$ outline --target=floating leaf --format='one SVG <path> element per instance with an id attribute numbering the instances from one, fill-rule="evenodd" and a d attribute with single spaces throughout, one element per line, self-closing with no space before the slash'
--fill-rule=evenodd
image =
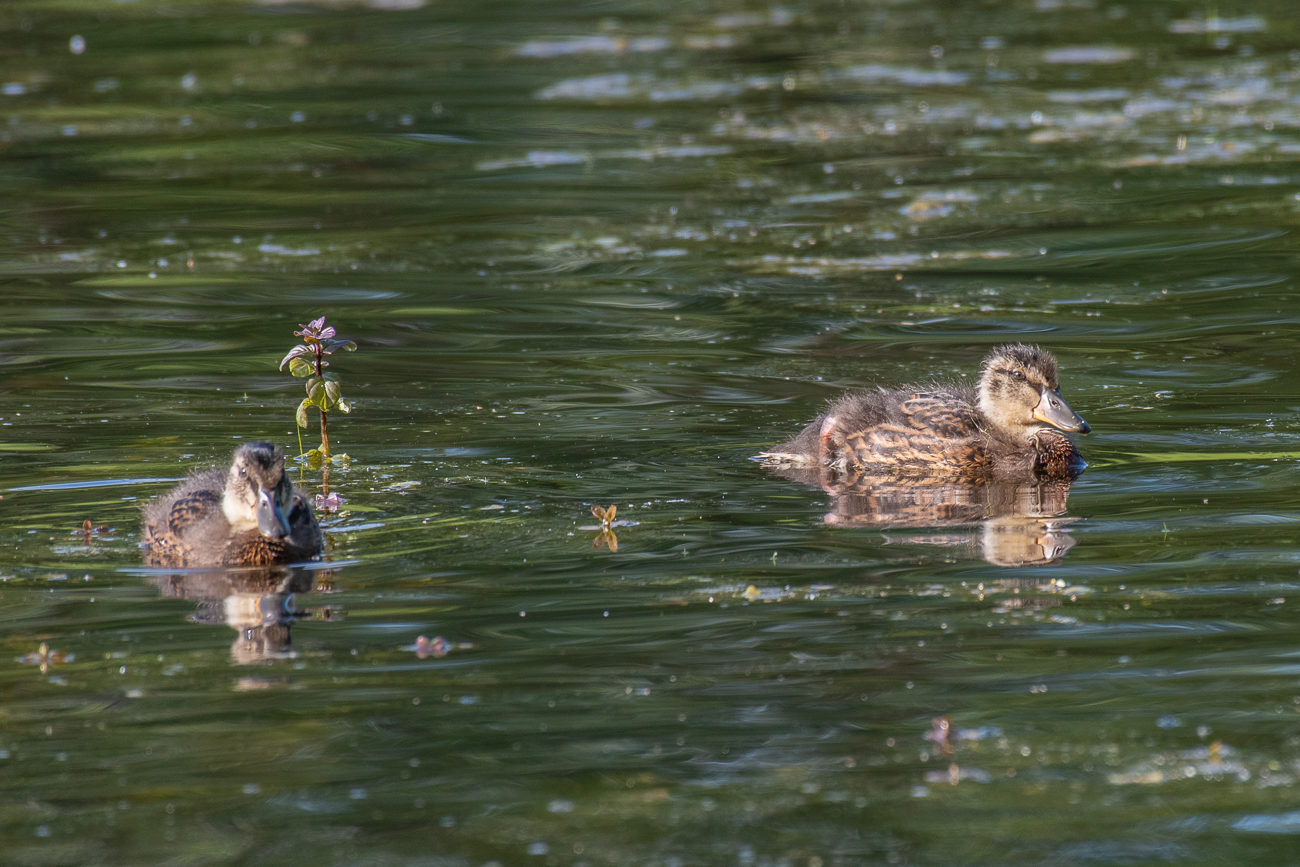
<path id="1" fill-rule="evenodd" d="M 431 640 L 426 635 L 420 635 L 413 646 L 409 646 L 416 654 L 418 658 L 423 659 L 430 657 L 440 658 L 446 656 L 453 648 L 452 644 L 446 639 L 441 636 L 437 636 Z"/>
<path id="2" fill-rule="evenodd" d="M 617 512 L 617 505 L 612 505 L 607 508 L 598 506 L 591 506 L 591 512 L 601 523 L 602 527 L 607 529 L 614 522 Z"/>
<path id="3" fill-rule="evenodd" d="M 315 365 L 308 361 L 300 357 L 291 359 L 289 365 L 289 371 L 294 377 L 305 378 L 315 375 Z"/>
<path id="4" fill-rule="evenodd" d="M 607 545 L 610 551 L 616 553 L 618 550 L 618 540 L 616 535 L 610 528 L 604 527 L 593 541 L 592 548 L 598 550 Z"/>
<path id="5" fill-rule="evenodd" d="M 332 512 L 337 512 L 343 500 L 336 492 L 331 492 L 328 496 L 321 494 L 315 495 L 315 507 L 317 511 Z"/>

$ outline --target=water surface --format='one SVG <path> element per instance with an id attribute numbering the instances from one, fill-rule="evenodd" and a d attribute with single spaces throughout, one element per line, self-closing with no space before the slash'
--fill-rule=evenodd
<path id="1" fill-rule="evenodd" d="M 5 655 L 0 668 L 0 841 L 11 864 L 839 865 L 1285 863 L 1300 832 L 1300 681 L 1295 352 L 1300 40 L 1290 5 L 1114 4 L 1050 0 L 979 7 L 941 3 L 453 4 L 417 0 L 212 2 L 13 0 L 0 9 L 0 298 L 0 607 Z M 1039 342 L 1059 358 L 1064 396 L 1093 426 L 1080 445 L 1090 468 L 1071 488 L 996 514 L 832 522 L 859 507 L 749 459 L 795 433 L 846 387 L 974 377 L 988 348 L 1007 341 Z M 326 516 L 328 564 L 274 577 L 146 570 L 139 549 L 139 505 L 249 439 L 274 439 L 296 456 L 299 383 L 277 369 L 298 324 L 323 314 L 360 348 L 335 362 L 357 410 L 332 422 L 342 509 Z M 594 527 L 590 506 L 618 505 L 617 550 Z M 306 491 L 321 491 L 321 472 L 293 465 Z"/>

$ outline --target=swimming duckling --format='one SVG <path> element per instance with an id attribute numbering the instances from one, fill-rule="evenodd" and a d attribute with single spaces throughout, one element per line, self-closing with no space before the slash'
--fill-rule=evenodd
<path id="1" fill-rule="evenodd" d="M 915 476 L 970 481 L 998 478 L 1075 478 L 1085 466 L 1073 441 L 1056 430 L 1088 434 L 1090 427 L 1061 397 L 1054 357 L 1037 346 L 1014 344 L 997 347 L 985 358 L 976 388 L 935 386 L 856 392 L 843 396 L 788 444 L 761 456 L 771 465 L 792 467 L 815 467 L 837 476 L 822 483 L 855 484 L 861 476 Z"/>
<path id="2" fill-rule="evenodd" d="M 268 442 L 250 442 L 235 450 L 229 469 L 218 468 L 194 475 L 145 508 L 143 538 L 150 566 L 254 566 L 294 562 L 318 558 L 323 549 L 323 537 L 308 501 L 285 475 L 283 449 Z"/>

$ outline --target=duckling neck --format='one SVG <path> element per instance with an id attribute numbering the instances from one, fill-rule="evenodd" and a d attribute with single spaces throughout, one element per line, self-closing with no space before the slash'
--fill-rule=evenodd
<path id="1" fill-rule="evenodd" d="M 222 501 L 222 510 L 225 517 L 232 530 L 236 532 L 243 532 L 257 528 L 256 516 L 239 498 L 237 492 L 228 486 L 225 490 Z"/>
<path id="2" fill-rule="evenodd" d="M 982 388 L 978 397 L 978 407 L 989 428 L 1002 438 L 1018 442 L 1027 443 L 1033 441 L 1037 434 L 1046 428 L 1032 419 L 1028 420 L 1009 406 L 993 401 Z"/>

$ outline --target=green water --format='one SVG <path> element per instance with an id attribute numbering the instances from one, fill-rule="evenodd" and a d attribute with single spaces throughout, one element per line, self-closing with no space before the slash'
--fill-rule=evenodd
<path id="1" fill-rule="evenodd" d="M 1294 861 L 1300 827 L 1300 551 L 1297 547 L 1296 225 L 1300 217 L 1300 29 L 1290 4 L 1028 2 L 536 3 L 9 0 L 0 9 L 0 858 L 14 865 L 738 865 L 742 866 L 1279 864 Z M 749 458 L 795 433 L 846 387 L 972 376 L 993 344 L 1039 342 L 1060 359 L 1064 397 L 1093 427 L 1079 445 L 1090 467 L 1071 488 L 960 515 L 882 510 L 771 473 Z M 323 314 L 360 348 L 335 360 L 356 411 L 332 420 L 342 511 L 322 516 L 330 543 L 324 568 L 270 577 L 143 568 L 138 507 L 194 468 L 223 462 L 240 441 L 272 439 L 296 455 L 300 382 L 276 370 L 298 324 Z M 594 528 L 590 506 L 618 505 L 617 551 Z M 415 653 L 418 636 L 445 638 L 446 656 Z M 933 719 L 951 717 L 950 756 Z M 293 465 L 312 494 L 322 474 Z"/>

